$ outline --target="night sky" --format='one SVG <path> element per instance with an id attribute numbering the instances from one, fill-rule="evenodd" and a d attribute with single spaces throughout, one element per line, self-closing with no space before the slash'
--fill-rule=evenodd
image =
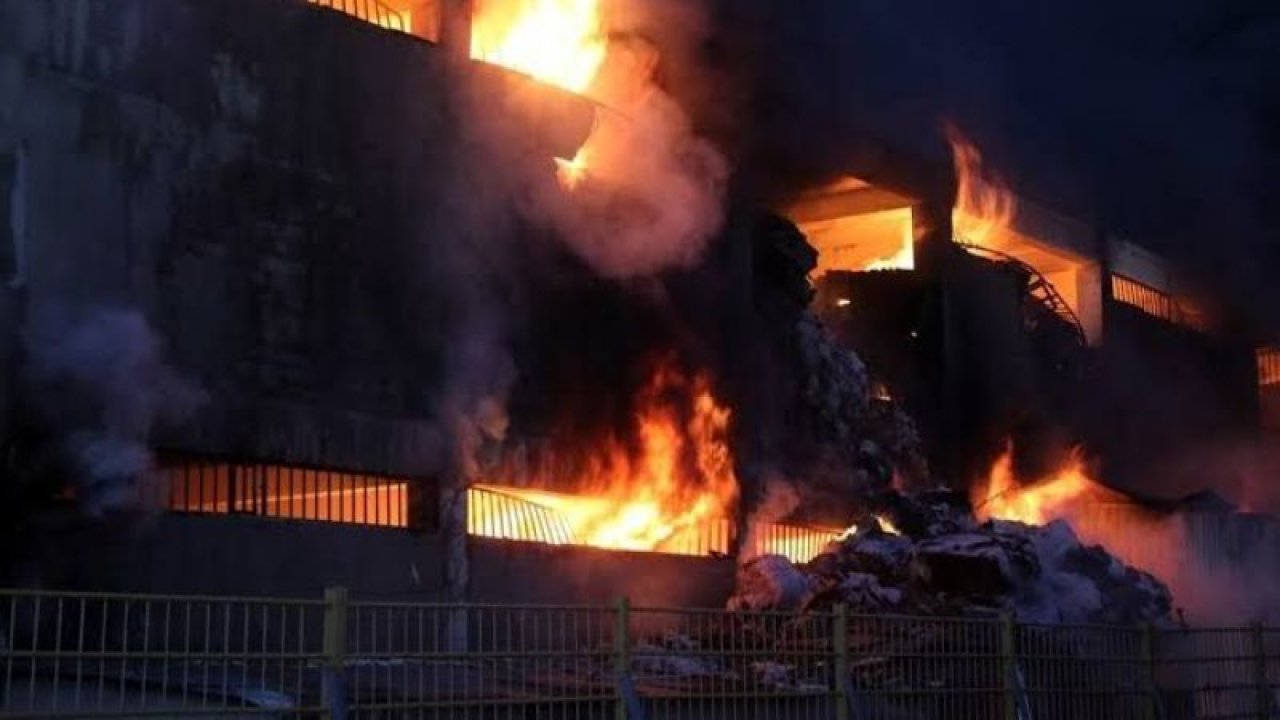
<path id="1" fill-rule="evenodd" d="M 868 134 L 942 160 L 947 152 L 937 128 L 944 117 L 956 122 L 1021 195 L 1098 222 L 1194 269 L 1198 279 L 1224 287 L 1265 321 L 1280 300 L 1270 279 L 1280 265 L 1280 3 L 1271 0 L 1135 0 L 1076 2 L 913 0 L 853 3 L 847 0 L 723 0 L 708 41 L 712 66 L 730 80 L 698 93 L 703 115 L 741 123 L 744 101 L 754 124 L 748 143 L 800 175 L 832 173 L 846 138 Z"/>

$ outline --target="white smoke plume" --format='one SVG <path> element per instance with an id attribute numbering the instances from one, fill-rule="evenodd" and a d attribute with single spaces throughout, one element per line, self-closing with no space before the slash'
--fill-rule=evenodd
<path id="1" fill-rule="evenodd" d="M 139 509 L 156 497 L 151 491 L 154 469 L 149 443 L 153 432 L 160 426 L 184 421 L 202 400 L 201 392 L 164 361 L 163 343 L 138 310 L 122 308 L 79 308 L 55 307 L 36 313 L 26 332 L 26 379 L 36 411 L 56 438 L 74 476 L 77 500 L 87 515 L 96 516 Z"/>
<path id="2" fill-rule="evenodd" d="M 710 143 L 698 136 L 685 110 L 655 79 L 662 60 L 659 48 L 646 37 L 646 29 L 635 17 L 619 14 L 608 19 L 610 40 L 607 59 L 587 95 L 598 104 L 595 128 L 576 159 L 586 168 L 569 190 L 544 184 L 533 197 L 531 216 L 547 224 L 600 276 L 617 279 L 653 275 L 666 270 L 691 267 L 701 260 L 710 239 L 720 230 L 723 220 L 723 203 L 729 168 L 726 158 Z"/>
<path id="3" fill-rule="evenodd" d="M 448 180 L 435 194 L 444 208 L 432 219 L 434 237 L 422 239 L 425 264 L 433 292 L 448 298 L 443 332 L 444 364 L 441 394 L 433 400 L 435 423 L 455 452 L 456 471 L 472 479 L 483 472 L 487 453 L 506 438 L 506 399 L 519 374 L 512 349 L 513 335 L 526 331 L 520 297 L 539 270 L 526 262 L 538 252 L 529 248 L 549 241 L 569 250 L 598 276 L 611 279 L 644 277 L 696 264 L 721 226 L 728 167 L 720 152 L 698 137 L 684 110 L 657 83 L 658 53 L 631 16 L 615 15 L 609 23 L 609 57 L 590 96 L 597 107 L 594 129 L 584 151 L 589 170 L 583 180 L 569 187 L 557 180 L 557 167 L 544 131 L 531 126 L 531 118 L 546 119 L 548 108 L 570 106 L 555 96 L 562 91 L 526 83 L 507 84 L 497 96 L 485 74 L 465 62 L 451 69 L 454 106 L 459 109 L 459 141 L 447 152 Z M 554 152 L 572 154 L 572 149 L 561 147 Z"/>
<path id="4" fill-rule="evenodd" d="M 799 507 L 801 500 L 800 490 L 793 484 L 780 476 L 773 475 L 766 480 L 763 497 L 757 507 L 748 517 L 746 535 L 741 547 L 740 561 L 745 562 L 761 554 L 760 534 L 768 526 L 782 521 Z"/>
<path id="5" fill-rule="evenodd" d="M 574 189 L 545 199 L 537 208 L 571 248 L 599 274 L 610 279 L 652 275 L 671 269 L 690 268 L 701 259 L 710 239 L 720 229 L 727 162 L 710 144 L 695 136 L 684 113 L 669 96 L 655 89 L 624 117 L 603 109 L 596 136 L 588 147 L 590 167 L 588 178 Z"/>

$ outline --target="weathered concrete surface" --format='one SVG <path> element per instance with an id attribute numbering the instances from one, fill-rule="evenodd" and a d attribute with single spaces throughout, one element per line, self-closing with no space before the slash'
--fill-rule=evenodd
<path id="1" fill-rule="evenodd" d="M 20 576 L 24 584 L 55 588 L 183 594 L 218 594 L 320 598 L 325 587 L 346 586 L 354 598 L 426 602 L 447 600 L 444 538 L 405 530 L 255 518 L 158 514 L 131 528 L 107 527 L 66 516 L 45 526 Z M 478 602 L 611 605 L 624 595 L 639 607 L 720 607 L 734 588 L 733 560 L 619 552 L 470 538 L 468 544 L 472 579 L 467 598 Z"/>
<path id="2" fill-rule="evenodd" d="M 444 568 L 440 537 L 393 529 L 288 521 L 250 517 L 192 516 L 160 514 L 128 530 L 67 518 L 46 528 L 19 579 L 25 584 L 51 588 L 172 594 L 203 594 L 321 598 L 326 587 L 346 586 L 356 598 L 426 601 L 441 600 Z"/>
<path id="3" fill-rule="evenodd" d="M 550 158 L 580 144 L 593 118 L 583 101 L 496 69 L 458 61 L 433 46 L 297 0 L 0 0 L 0 245 L 0 272 L 0 387 L 0 424 L 11 420 L 21 327 L 39 309 L 58 304 L 137 307 L 164 336 L 172 363 L 210 398 L 193 422 L 158 439 L 167 448 L 419 476 L 453 477 L 454 447 L 429 421 L 441 385 L 450 325 L 462 311 L 432 262 L 459 240 L 458 177 L 483 188 L 488 170 L 469 163 L 477 133 L 468 111 L 482 100 L 489 115 L 503 120 L 483 138 L 512 163 L 542 163 L 551 177 Z M 353 571 L 352 581 L 379 595 L 401 585 L 410 562 L 439 562 L 438 540 L 405 533 L 374 547 L 361 540 L 368 531 L 208 518 L 161 518 L 100 566 L 99 580 L 108 585 L 134 579 L 133 589 L 176 587 L 265 592 L 312 591 Z M 63 551 L 88 558 L 99 540 L 82 528 L 67 535 Z M 267 558 L 291 557 L 288 577 L 276 577 Z M 268 546 L 280 552 L 253 559 L 244 550 Z M 386 560 L 358 568 L 364 553 L 382 553 Z M 393 579 L 376 579 L 389 562 Z M 41 581 L 59 576 L 56 562 Z"/>
<path id="4" fill-rule="evenodd" d="M 18 247 L 25 260 L 24 302 L 33 307 L 52 302 L 137 305 L 168 338 L 175 364 L 204 387 L 214 401 L 195 428 L 171 441 L 178 445 L 347 465 L 390 464 L 403 471 L 423 472 L 436 451 L 416 423 L 439 383 L 437 338 L 443 293 L 403 280 L 425 256 L 414 246 L 426 241 L 448 244 L 455 231 L 447 189 L 467 159 L 459 157 L 459 88 L 488 97 L 493 113 L 523 115 L 530 130 L 515 152 L 552 154 L 586 133 L 589 111 L 547 89 L 484 67 L 454 67 L 432 45 L 292 0 L 16 0 L 0 7 L 0 159 L 25 154 L 26 182 L 14 196 L 26 219 Z"/>
<path id="5" fill-rule="evenodd" d="M 721 607 L 732 592 L 736 566 L 732 559 L 689 557 L 648 553 L 614 552 L 588 548 L 540 545 L 479 538 L 470 538 L 471 599 L 478 602 L 611 605 L 624 595 L 637 607 L 679 608 L 684 607 L 704 608 Z"/>

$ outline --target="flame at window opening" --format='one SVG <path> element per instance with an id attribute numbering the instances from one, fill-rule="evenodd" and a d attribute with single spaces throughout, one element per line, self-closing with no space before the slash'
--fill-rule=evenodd
<path id="1" fill-rule="evenodd" d="M 958 129 L 949 124 L 943 129 L 952 150 L 957 182 L 957 193 L 952 215 L 953 231 L 956 237 L 965 243 L 988 248 L 998 240 L 998 235 L 1011 227 L 1015 212 L 1014 196 L 1002 179 L 984 166 L 982 154 Z"/>
<path id="2" fill-rule="evenodd" d="M 669 364 L 660 367 L 637 397 L 638 412 L 633 421 L 635 444 L 614 438 L 589 451 L 580 485 L 586 492 L 572 495 L 513 487 L 509 481 L 481 487 L 486 490 L 508 494 L 552 511 L 552 516 L 526 512 L 527 518 L 499 524 L 500 532 L 476 532 L 502 538 L 548 542 L 542 529 L 553 515 L 564 527 L 555 533 L 561 544 L 584 545 L 608 549 L 678 552 L 686 555 L 728 551 L 728 524 L 738 500 L 738 486 L 729 445 L 730 411 L 714 398 L 708 377 L 700 374 L 689 379 Z M 722 538 L 698 553 L 681 550 L 699 544 L 693 538 L 710 526 L 719 528 L 711 534 Z M 488 521 L 474 514 L 470 523 L 474 532 Z M 542 487 L 555 485 L 557 478 L 541 478 Z"/>

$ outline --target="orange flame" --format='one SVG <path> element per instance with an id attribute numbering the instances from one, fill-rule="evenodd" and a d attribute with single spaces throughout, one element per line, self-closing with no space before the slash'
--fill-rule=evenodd
<path id="1" fill-rule="evenodd" d="M 905 225 L 899 249 L 892 255 L 876 259 L 867 264 L 864 269 L 868 271 L 889 270 L 910 270 L 915 268 L 914 235 L 912 226 L 909 221 Z"/>
<path id="2" fill-rule="evenodd" d="M 499 65 L 524 73 L 549 84 L 580 94 L 587 92 L 607 55 L 607 43 L 598 0 L 477 0 L 472 25 L 471 54 L 474 59 Z"/>
<path id="3" fill-rule="evenodd" d="M 946 125 L 945 133 L 952 150 L 958 186 L 955 204 L 952 215 L 953 231 L 959 240 L 976 246 L 989 247 L 998 240 L 998 235 L 1011 226 L 1015 213 L 1015 204 L 1013 195 L 1001 178 L 984 167 L 981 152 L 953 126 Z"/>
<path id="4" fill-rule="evenodd" d="M 738 486 L 728 441 L 731 412 L 717 402 L 704 375 L 688 380 L 670 366 L 662 366 L 639 397 L 640 408 L 635 423 L 638 451 L 620 442 L 609 442 L 592 454 L 584 480 L 585 495 L 569 495 L 508 487 L 484 488 L 514 496 L 551 512 L 525 512 L 523 517 L 497 523 L 505 538 L 626 550 L 650 550 L 696 554 L 728 550 L 728 521 L 738 500 Z M 493 521 L 476 515 L 471 518 L 473 528 Z M 715 539 L 710 544 L 700 539 L 708 535 Z"/>
<path id="5" fill-rule="evenodd" d="M 639 108 L 657 91 L 652 79 L 658 64 L 658 53 L 655 47 L 635 37 L 610 38 L 600 0 L 481 0 L 477 6 L 472 31 L 472 58 L 522 72 L 544 82 L 587 97 L 598 103 L 595 128 L 572 159 L 557 158 L 556 175 L 562 186 L 571 191 L 591 176 L 614 176 L 627 173 L 634 158 L 626 156 L 637 144 L 633 136 L 642 130 L 633 122 Z"/>
<path id="6" fill-rule="evenodd" d="M 972 501 L 979 520 L 996 519 L 1015 521 L 1033 525 L 1043 525 L 1058 519 L 1069 519 L 1081 512 L 1088 503 L 1124 501 L 1123 495 L 1100 484 L 1089 477 L 1082 452 L 1076 448 L 1062 466 L 1046 476 L 1028 484 L 1020 484 L 1014 474 L 1012 447 L 1008 447 L 993 465 L 985 485 L 975 486 Z"/>
<path id="7" fill-rule="evenodd" d="M 1077 448 L 1060 468 L 1031 484 L 1019 484 L 1013 471 L 1012 448 L 1008 448 L 994 463 L 985 487 L 975 487 L 971 500 L 979 520 L 1000 519 L 1040 526 L 1059 520 L 1068 521 L 1080 542 L 1101 546 L 1127 564 L 1146 571 L 1175 586 L 1175 597 L 1198 589 L 1199 582 L 1185 583 L 1185 554 L 1175 550 L 1182 526 L 1140 505 L 1124 494 L 1100 484 L 1089 477 L 1081 452 Z"/>
<path id="8" fill-rule="evenodd" d="M 880 530 L 886 534 L 895 535 L 901 535 L 902 533 L 888 517 L 882 514 L 875 514 L 874 518 Z M 834 538 L 837 541 L 843 541 L 851 538 L 859 532 L 860 526 L 855 523 L 844 530 L 836 534 Z"/>
<path id="9" fill-rule="evenodd" d="M 902 535 L 901 531 L 896 526 L 887 516 L 881 515 L 875 515 L 876 519 L 879 524 L 882 531 L 888 534 L 895 535 Z"/>

